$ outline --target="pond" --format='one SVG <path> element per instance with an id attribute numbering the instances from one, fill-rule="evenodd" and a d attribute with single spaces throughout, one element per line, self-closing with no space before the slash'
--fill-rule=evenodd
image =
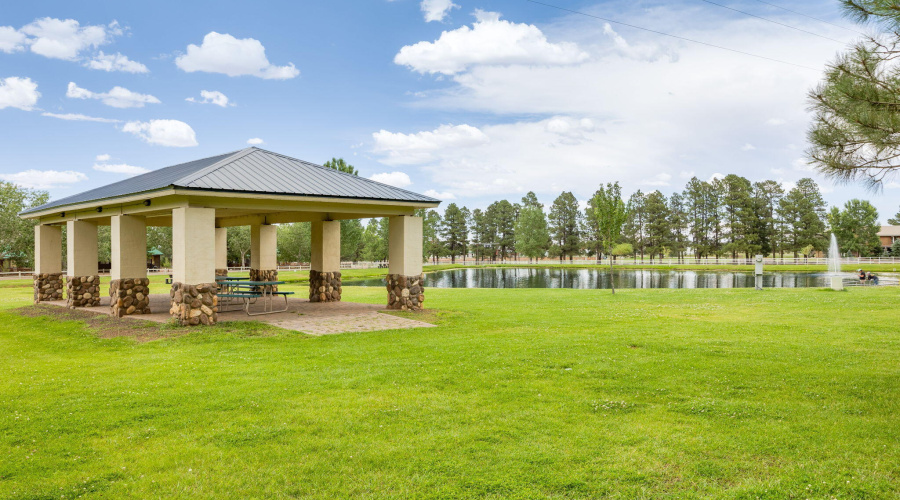
<path id="1" fill-rule="evenodd" d="M 524 268 L 475 268 L 438 271 L 426 274 L 426 286 L 434 288 L 561 288 L 586 289 L 609 288 L 611 279 L 608 269 L 546 269 Z M 753 288 L 755 280 L 753 272 L 736 272 L 636 269 L 616 268 L 611 276 L 616 288 Z M 828 287 L 827 276 L 823 273 L 792 272 L 772 272 L 763 274 L 763 286 L 769 288 Z M 346 280 L 344 286 L 384 286 L 384 281 L 379 278 L 360 280 Z"/>

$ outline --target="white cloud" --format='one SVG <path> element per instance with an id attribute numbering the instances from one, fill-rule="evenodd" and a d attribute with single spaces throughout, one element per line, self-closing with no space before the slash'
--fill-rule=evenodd
<path id="1" fill-rule="evenodd" d="M 101 70 L 109 72 L 116 71 L 131 73 L 146 73 L 150 71 L 144 64 L 131 60 L 126 56 L 120 53 L 112 54 L 105 54 L 101 51 L 85 64 L 86 67 L 93 69 Z"/>
<path id="2" fill-rule="evenodd" d="M 109 92 L 103 93 L 96 93 L 77 86 L 74 82 L 69 82 L 66 95 L 70 98 L 87 99 L 96 99 L 100 100 L 105 104 L 112 107 L 121 108 L 143 107 L 147 103 L 156 104 L 162 102 L 152 95 L 133 92 L 125 88 L 117 86 L 112 88 Z"/>
<path id="3" fill-rule="evenodd" d="M 443 21 L 446 16 L 452 8 L 459 8 L 459 5 L 454 4 L 451 0 L 422 0 L 420 6 L 426 22 L 437 21 Z"/>
<path id="4" fill-rule="evenodd" d="M 36 189 L 48 189 L 75 183 L 82 181 L 87 180 L 87 176 L 83 173 L 74 171 L 59 171 L 51 170 L 43 171 L 31 169 L 25 171 L 9 174 L 0 174 L 0 180 L 2 180 L 13 183 L 25 188 Z"/>
<path id="5" fill-rule="evenodd" d="M 37 84 L 29 78 L 12 77 L 8 77 L 4 79 L 0 79 L 0 109 L 11 107 L 28 111 L 32 110 L 41 95 L 37 90 Z"/>
<path id="6" fill-rule="evenodd" d="M 120 123 L 122 120 L 104 118 L 98 117 L 94 117 L 82 114 L 70 113 L 61 114 L 48 112 L 43 112 L 42 116 L 50 117 L 70 121 L 83 121 L 107 123 Z"/>
<path id="7" fill-rule="evenodd" d="M 787 120 L 786 120 L 782 118 L 771 118 L 766 121 L 766 125 L 773 126 L 779 126 L 783 125 L 787 123 Z"/>
<path id="8" fill-rule="evenodd" d="M 0 52 L 11 53 L 24 50 L 27 36 L 14 28 L 9 26 L 0 26 Z"/>
<path id="9" fill-rule="evenodd" d="M 28 36 L 25 43 L 29 45 L 32 52 L 50 58 L 69 60 L 77 60 L 83 51 L 108 43 L 112 37 L 122 34 L 122 30 L 115 21 L 106 26 L 101 25 L 81 26 L 78 21 L 71 19 L 62 20 L 46 17 L 35 21 L 23 27 L 18 31 Z"/>
<path id="10" fill-rule="evenodd" d="M 727 176 L 726 175 L 718 172 L 714 172 L 716 173 L 711 174 L 709 178 L 708 177 L 707 182 L 712 182 L 715 180 L 719 180 L 723 179 Z"/>
<path id="11" fill-rule="evenodd" d="M 662 187 L 670 185 L 671 175 L 666 173 L 659 173 L 650 178 L 639 183 L 646 186 Z"/>
<path id="12" fill-rule="evenodd" d="M 442 200 L 453 200 L 457 198 L 453 193 L 447 192 L 440 192 L 433 189 L 429 189 L 424 192 L 423 195 Z"/>
<path id="13" fill-rule="evenodd" d="M 393 61 L 420 73 L 454 75 L 476 66 L 501 66 L 517 64 L 534 65 L 568 65 L 582 62 L 588 58 L 588 54 L 580 49 L 576 44 L 568 42 L 550 43 L 540 29 L 533 25 L 512 23 L 501 19 L 498 13 L 476 11 L 477 20 L 471 28 L 464 26 L 455 30 L 443 32 L 437 41 L 431 42 L 425 41 L 402 47 Z"/>
<path id="14" fill-rule="evenodd" d="M 142 174 L 148 172 L 149 170 L 145 168 L 124 164 L 108 164 L 103 163 L 99 164 L 95 164 L 92 169 L 103 172 L 112 173 L 123 174 L 131 176 Z M 100 155 L 104 157 L 109 155 Z"/>
<path id="15" fill-rule="evenodd" d="M 425 162 L 433 158 L 435 153 L 448 149 L 463 149 L 489 142 L 489 137 L 476 127 L 465 124 L 456 126 L 448 124 L 443 125 L 432 131 L 424 131 L 412 134 L 396 133 L 382 130 L 373 134 L 375 142 L 374 152 L 387 154 L 384 163 L 393 164 L 413 164 Z"/>
<path id="16" fill-rule="evenodd" d="M 229 100 L 227 96 L 221 92 L 217 91 L 213 91 L 201 90 L 200 94 L 202 100 L 198 100 L 192 97 L 186 98 L 186 101 L 198 103 L 207 103 L 217 105 L 221 107 L 228 107 L 229 105 L 233 106 L 233 104 L 229 104 Z"/>
<path id="17" fill-rule="evenodd" d="M 289 79 L 298 76 L 299 72 L 291 62 L 284 66 L 275 66 L 270 63 L 265 54 L 265 49 L 259 41 L 252 38 L 238 39 L 228 34 L 222 34 L 215 32 L 210 32 L 204 38 L 200 46 L 192 44 L 188 45 L 186 53 L 176 58 L 176 65 L 185 72 L 192 72 L 198 71 L 224 74 L 231 76 L 251 75 L 266 79 Z"/>
<path id="18" fill-rule="evenodd" d="M 247 144 L 252 145 L 259 145 L 264 144 L 264 140 L 260 138 L 252 138 L 247 140 Z"/>
<path id="19" fill-rule="evenodd" d="M 96 155 L 96 161 L 103 162 L 109 161 L 111 159 L 111 155 L 107 154 Z"/>
<path id="20" fill-rule="evenodd" d="M 410 177 L 406 173 L 397 171 L 386 173 L 381 173 L 373 174 L 370 179 L 378 182 L 400 188 L 404 188 L 412 184 Z"/>
<path id="21" fill-rule="evenodd" d="M 134 121 L 126 123 L 123 127 L 122 131 L 134 134 L 149 143 L 172 147 L 189 147 L 198 145 L 194 130 L 186 123 L 176 120 L 151 120 L 147 122 Z"/>
<path id="22" fill-rule="evenodd" d="M 751 151 L 756 149 L 757 148 L 753 145 L 749 143 L 745 143 L 740 149 L 743 151 Z"/>

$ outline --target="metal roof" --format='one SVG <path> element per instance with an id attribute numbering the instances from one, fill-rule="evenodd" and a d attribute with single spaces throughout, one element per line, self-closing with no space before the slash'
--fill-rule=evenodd
<path id="1" fill-rule="evenodd" d="M 59 207 L 114 198 L 173 187 L 212 191 L 225 191 L 249 193 L 328 197 L 410 202 L 439 203 L 440 200 L 350 174 L 255 147 L 250 147 L 242 150 L 180 164 L 160 169 L 54 201 L 23 211 L 22 215 Z"/>
<path id="2" fill-rule="evenodd" d="M 900 226 L 896 225 L 891 225 L 889 226 L 881 226 L 880 230 L 877 234 L 879 237 L 884 236 L 888 236 L 895 237 L 900 236 Z"/>

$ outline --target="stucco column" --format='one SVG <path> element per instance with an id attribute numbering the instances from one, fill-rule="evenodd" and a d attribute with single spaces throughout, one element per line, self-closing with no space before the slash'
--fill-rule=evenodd
<path id="1" fill-rule="evenodd" d="M 254 281 L 273 281 L 277 280 L 277 226 L 263 224 L 251 225 L 251 250 L 250 279 Z"/>
<path id="2" fill-rule="evenodd" d="M 146 221 L 143 217 L 126 215 L 112 215 L 111 220 L 111 279 L 109 292 L 111 314 L 118 317 L 134 314 L 150 314 L 149 280 L 147 276 L 147 244 Z"/>
<path id="3" fill-rule="evenodd" d="M 98 240 L 98 228 L 94 223 L 77 220 L 67 221 L 67 298 L 69 307 L 90 307 L 99 305 Z"/>
<path id="4" fill-rule="evenodd" d="M 217 321 L 218 300 L 215 279 L 215 209 L 196 207 L 179 207 L 172 210 L 173 232 L 173 284 L 170 292 L 171 302 L 170 314 L 184 325 L 213 324 Z"/>
<path id="5" fill-rule="evenodd" d="M 387 277 L 388 308 L 404 310 L 422 310 L 424 300 L 423 249 L 423 223 L 421 217 L 407 216 L 394 216 L 389 218 L 389 273 Z"/>
<path id="6" fill-rule="evenodd" d="M 311 302 L 332 302 L 341 300 L 342 290 L 342 284 L 340 268 L 340 221 L 314 221 L 311 225 L 311 261 L 309 298 Z"/>
<path id="7" fill-rule="evenodd" d="M 35 226 L 34 279 L 34 302 L 61 300 L 63 296 L 62 263 L 62 250 L 61 227 L 40 224 Z"/>
<path id="8" fill-rule="evenodd" d="M 218 276 L 227 276 L 228 272 L 227 265 L 227 228 L 215 228 L 215 274 Z"/>

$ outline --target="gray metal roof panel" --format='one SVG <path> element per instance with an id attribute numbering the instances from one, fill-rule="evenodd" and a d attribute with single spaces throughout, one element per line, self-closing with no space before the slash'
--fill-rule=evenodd
<path id="1" fill-rule="evenodd" d="M 111 198 L 172 187 L 180 187 L 203 190 L 228 191 L 267 194 L 281 194 L 412 202 L 437 203 L 437 199 L 343 172 L 257 148 L 253 147 L 245 149 L 164 168 L 71 196 L 22 212 L 26 214 L 51 208 Z"/>

